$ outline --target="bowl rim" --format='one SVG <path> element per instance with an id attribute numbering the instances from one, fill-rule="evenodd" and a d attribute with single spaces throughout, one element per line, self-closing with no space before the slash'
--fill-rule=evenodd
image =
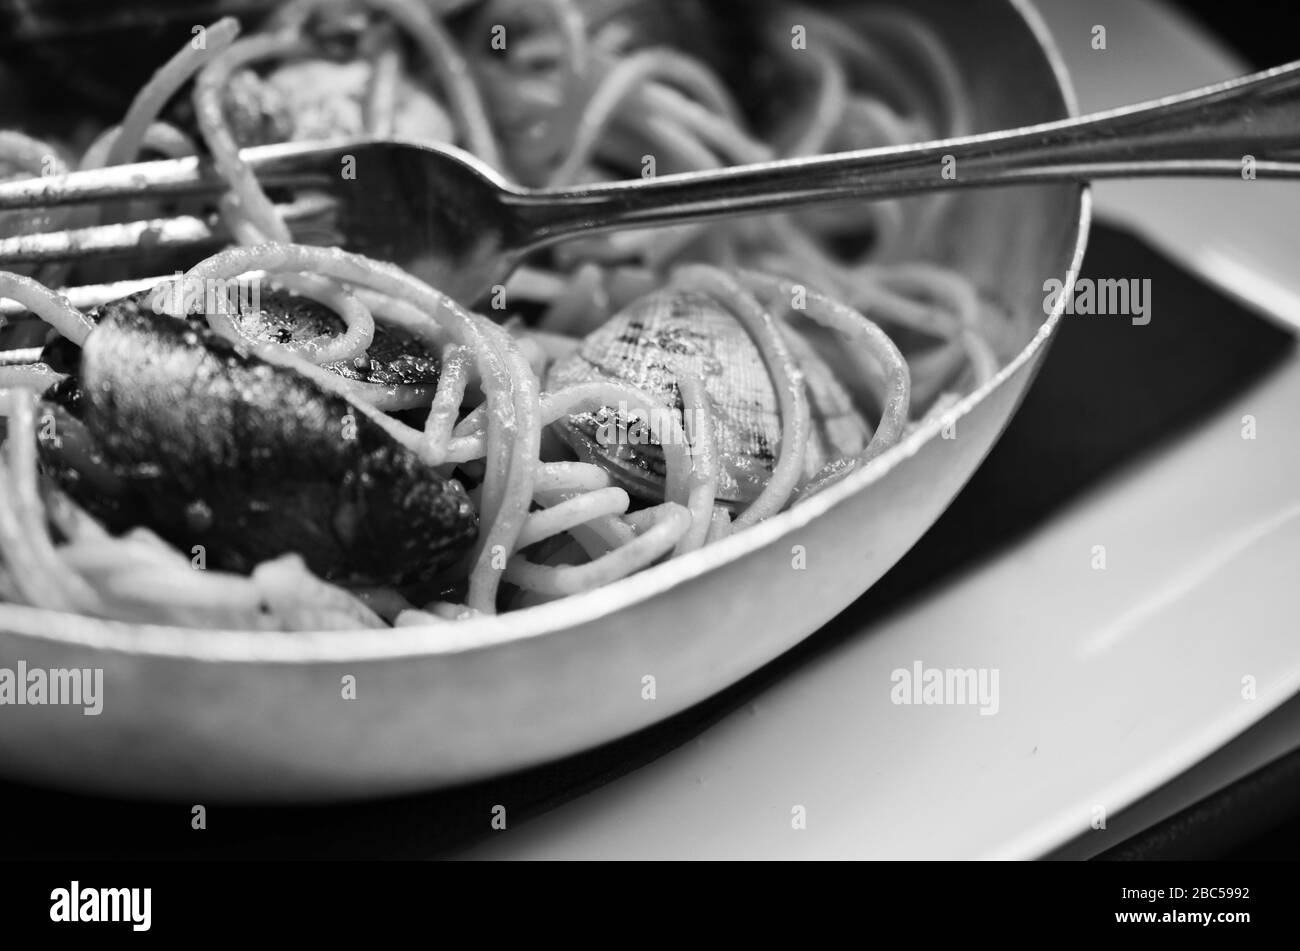
<path id="1" fill-rule="evenodd" d="M 893 470 L 1024 368 L 1046 346 L 1058 326 L 1067 301 L 1059 294 L 1052 312 L 1021 351 L 984 384 L 960 400 L 952 409 L 923 423 L 899 443 L 837 483 L 784 512 L 715 543 L 592 590 L 516 611 L 427 625 L 338 631 L 261 631 L 194 628 L 132 623 L 0 602 L 0 636 L 17 636 L 50 644 L 79 646 L 107 653 L 226 663 L 349 663 L 461 654 L 526 641 L 596 622 L 620 609 L 668 594 L 698 576 L 708 574 L 728 562 L 746 557 L 819 519 Z M 1005 0 L 1032 32 L 1054 75 L 1069 118 L 1080 114 L 1077 97 L 1062 55 L 1043 18 L 1029 0 Z M 1092 192 L 1087 184 L 1077 185 L 1079 226 L 1065 282 L 1074 285 L 1086 250 L 1092 219 Z"/>

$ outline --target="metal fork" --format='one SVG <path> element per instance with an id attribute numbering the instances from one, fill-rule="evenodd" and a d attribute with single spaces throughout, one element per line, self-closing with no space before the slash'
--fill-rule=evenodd
<path id="1" fill-rule="evenodd" d="M 1256 177 L 1300 178 L 1300 61 L 1153 102 L 1061 121 L 934 142 L 557 190 L 529 190 L 510 185 L 494 170 L 457 149 L 396 141 L 364 141 L 275 145 L 244 150 L 243 155 L 265 186 L 315 190 L 334 201 L 335 223 L 349 249 L 398 264 L 459 300 L 473 302 L 506 277 L 526 253 L 546 245 L 598 231 L 670 225 L 848 199 L 871 199 L 958 188 L 1150 176 L 1228 176 L 1248 182 Z M 220 193 L 227 185 L 200 161 L 184 158 L 0 184 L 0 211 L 130 198 Z M 70 238 L 56 233 L 0 240 L 0 265 L 131 251 L 139 241 L 138 226 L 109 225 Z M 151 246 L 185 247 L 214 239 L 212 228 L 177 219 L 150 224 Z"/>

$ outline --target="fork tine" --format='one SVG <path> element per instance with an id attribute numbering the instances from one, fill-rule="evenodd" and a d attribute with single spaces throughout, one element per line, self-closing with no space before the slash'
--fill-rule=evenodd
<path id="1" fill-rule="evenodd" d="M 17 264 L 30 264 L 125 255 L 146 250 L 182 248 L 213 243 L 229 242 L 231 237 L 224 227 L 194 216 L 184 215 L 170 218 L 149 219 L 77 229 L 32 234 L 0 239 L 0 268 Z M 338 203 L 326 195 L 304 195 L 290 204 L 276 206 L 290 225 L 320 216 L 336 208 Z"/>
<path id="2" fill-rule="evenodd" d="M 47 207 L 91 201 L 137 197 L 147 187 L 151 194 L 172 195 L 220 191 L 226 185 L 194 157 L 157 162 L 141 163 L 15 180 L 0 184 L 0 211 Z"/>
<path id="3" fill-rule="evenodd" d="M 0 367 L 13 366 L 36 363 L 40 361 L 44 348 L 40 347 L 34 347 L 3 351 L 0 351 Z"/>
<path id="4" fill-rule="evenodd" d="M 0 240 L 0 267 L 68 260 L 79 260 L 120 255 L 146 249 L 172 249 L 230 239 L 220 227 L 214 228 L 201 219 L 191 216 L 180 216 L 173 218 L 152 219 L 78 229 L 19 236 Z"/>
<path id="5" fill-rule="evenodd" d="M 94 201 L 137 198 L 146 195 L 153 197 L 217 194 L 229 189 L 229 183 L 215 172 L 210 164 L 194 156 L 21 179 L 0 183 L 0 211 L 43 208 Z M 312 174 L 281 165 L 278 169 L 268 163 L 268 169 L 259 172 L 259 179 L 264 186 L 302 186 L 312 183 Z M 268 153 L 269 149 L 245 150 L 251 162 L 256 162 L 259 153 Z"/>

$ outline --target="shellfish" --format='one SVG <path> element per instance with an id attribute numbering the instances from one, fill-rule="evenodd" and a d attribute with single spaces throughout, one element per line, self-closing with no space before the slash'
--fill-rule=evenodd
<path id="1" fill-rule="evenodd" d="M 639 298 L 586 337 L 575 353 L 553 364 L 547 376 L 548 390 L 597 381 L 626 383 L 662 400 L 665 408 L 680 415 L 688 441 L 696 427 L 684 408 L 677 380 L 685 374 L 699 378 L 703 383 L 720 465 L 715 500 L 732 508 L 754 501 L 771 477 L 783 434 L 777 394 L 757 346 L 742 324 L 710 295 L 690 290 L 664 290 Z M 583 459 L 606 467 L 627 490 L 644 499 L 662 499 L 665 466 L 662 448 L 653 438 L 638 438 L 628 412 L 652 413 L 658 407 L 606 407 L 600 411 L 572 414 L 554 423 L 555 432 Z M 807 340 L 787 324 L 779 324 L 804 380 L 811 406 L 813 424 L 803 468 L 807 480 L 836 458 L 861 452 L 872 430 L 845 389 Z"/>

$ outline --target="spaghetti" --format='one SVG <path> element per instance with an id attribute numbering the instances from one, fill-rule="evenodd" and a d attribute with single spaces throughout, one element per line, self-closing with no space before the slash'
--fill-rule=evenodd
<path id="1" fill-rule="evenodd" d="M 194 265 L 156 298 L 181 302 L 186 283 L 254 279 L 330 310 L 342 324 L 340 333 L 286 343 L 251 336 L 237 313 L 171 304 L 158 319 L 200 319 L 221 339 L 344 400 L 424 466 L 467 487 L 481 526 L 477 539 L 435 586 L 382 587 L 320 577 L 292 550 L 240 572 L 205 568 L 144 525 L 114 535 L 41 471 L 38 394 L 64 375 L 41 364 L 0 360 L 0 414 L 7 420 L 0 464 L 0 598 L 45 608 L 134 621 L 205 627 L 327 630 L 444 622 L 577 594 L 725 538 L 783 510 L 894 446 L 920 418 L 991 377 L 1005 358 L 1003 320 L 962 276 L 935 265 L 899 262 L 918 233 L 938 222 L 945 198 L 861 204 L 743 221 L 586 237 L 520 268 L 506 289 L 515 314 L 506 324 L 467 309 L 394 265 L 345 251 L 302 244 L 239 152 L 269 130 L 293 136 L 294 101 L 272 80 L 274 71 L 308 64 L 356 99 L 357 134 L 404 135 L 410 89 L 420 89 L 430 117 L 445 107 L 451 140 L 523 184 L 559 186 L 653 173 L 682 172 L 967 132 L 968 111 L 952 59 L 919 23 L 898 12 L 845 21 L 803 7 L 769 5 L 756 12 L 765 55 L 787 79 L 785 109 L 761 118 L 748 116 L 710 65 L 675 49 L 636 47 L 628 31 L 589 25 L 577 0 L 441 0 L 288 0 L 248 37 L 231 18 L 206 27 L 202 46 L 187 45 L 141 90 L 120 124 L 103 130 L 80 158 L 81 168 L 204 151 L 230 186 L 218 209 L 237 244 Z M 706 308 L 739 329 L 727 364 L 716 341 L 663 337 L 647 375 L 555 383 L 555 367 L 589 359 L 582 339 L 649 294 Z M 18 301 L 30 314 L 0 335 L 0 352 L 39 345 L 33 325 L 81 346 L 97 331 L 93 320 L 29 275 L 0 274 L 0 297 Z M 335 365 L 368 364 L 381 330 L 401 331 L 437 357 L 437 382 L 388 387 L 344 377 Z M 0 131 L 0 175 L 66 169 L 60 150 L 16 131 Z M 645 431 L 644 445 L 574 449 L 564 435 L 576 419 L 599 420 L 621 435 Z M 728 420 L 727 395 L 743 381 L 765 408 L 742 446 Z M 118 478 L 70 433 L 63 451 L 89 482 L 111 492 Z M 789 42 L 791 22 L 806 24 L 820 55 L 799 55 Z M 192 84 L 193 123 L 172 101 Z"/>

